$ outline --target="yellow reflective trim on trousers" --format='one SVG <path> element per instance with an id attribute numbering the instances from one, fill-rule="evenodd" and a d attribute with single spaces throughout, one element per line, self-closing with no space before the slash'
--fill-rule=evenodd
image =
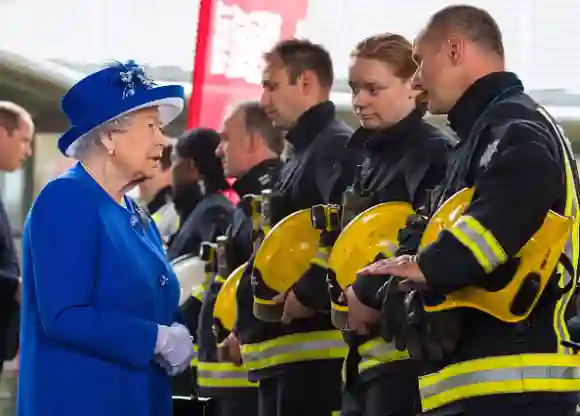
<path id="1" fill-rule="evenodd" d="M 358 351 L 361 357 L 361 361 L 358 367 L 360 373 L 361 373 L 382 364 L 398 361 L 410 359 L 410 357 L 407 351 L 400 351 L 396 349 L 393 343 L 388 343 L 381 338 L 375 338 L 359 346 Z"/>
<path id="2" fill-rule="evenodd" d="M 339 416 L 341 415 L 341 411 L 339 410 L 337 411 L 333 411 L 331 414 L 331 416 Z"/>
<path id="3" fill-rule="evenodd" d="M 533 392 L 571 392 L 580 391 L 580 355 L 554 354 L 527 354 L 477 359 L 448 366 L 436 373 L 420 377 L 419 384 L 423 411 L 425 412 L 468 398 L 488 395 Z"/>
<path id="4" fill-rule="evenodd" d="M 259 385 L 255 382 L 248 381 L 248 373 L 245 366 L 237 366 L 232 363 L 226 362 L 199 362 L 197 368 L 197 382 L 200 387 L 213 388 L 255 388 Z"/>
<path id="5" fill-rule="evenodd" d="M 449 231 L 465 246 L 469 249 L 478 262 L 488 274 L 498 266 L 506 262 L 507 258 L 505 251 L 490 231 L 485 228 L 480 222 L 473 217 L 469 216 L 461 216 Z"/>
<path id="6" fill-rule="evenodd" d="M 314 360 L 335 359 L 344 359 L 348 352 L 348 347 L 344 342 L 340 330 L 327 330 L 325 331 L 318 331 L 288 335 L 259 343 L 249 344 L 243 345 L 241 349 L 244 363 L 246 367 L 249 371 L 254 371 L 278 365 Z"/>

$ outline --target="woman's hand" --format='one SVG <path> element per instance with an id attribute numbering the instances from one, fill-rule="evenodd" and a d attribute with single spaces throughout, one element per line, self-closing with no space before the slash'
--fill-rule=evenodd
<path id="1" fill-rule="evenodd" d="M 185 326 L 175 323 L 170 327 L 159 324 L 155 354 L 160 357 L 155 360 L 165 369 L 169 375 L 173 376 L 182 372 L 188 368 L 194 356 L 194 349 L 191 335 Z"/>

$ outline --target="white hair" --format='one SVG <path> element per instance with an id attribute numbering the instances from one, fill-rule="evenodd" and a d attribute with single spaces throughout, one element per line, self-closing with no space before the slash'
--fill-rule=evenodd
<path id="1" fill-rule="evenodd" d="M 102 139 L 104 135 L 117 132 L 125 132 L 133 120 L 133 114 L 125 114 L 109 121 L 93 129 L 76 140 L 70 147 L 67 153 L 76 160 L 84 160 L 94 151 L 102 147 Z"/>
<path id="2" fill-rule="evenodd" d="M 32 130 L 36 129 L 35 128 L 34 123 L 32 117 L 28 111 L 23 107 L 13 102 L 7 101 L 0 101 L 0 109 L 14 114 Z"/>

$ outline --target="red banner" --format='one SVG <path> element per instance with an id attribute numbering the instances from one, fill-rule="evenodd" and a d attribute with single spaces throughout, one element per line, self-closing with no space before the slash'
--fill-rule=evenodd
<path id="1" fill-rule="evenodd" d="M 261 79 L 263 64 L 263 54 L 281 39 L 300 37 L 301 24 L 307 12 L 308 0 L 201 0 L 199 14 L 192 92 L 188 112 L 188 128 L 201 126 L 219 129 L 228 106 L 240 101 L 260 99 L 261 91 Z"/>

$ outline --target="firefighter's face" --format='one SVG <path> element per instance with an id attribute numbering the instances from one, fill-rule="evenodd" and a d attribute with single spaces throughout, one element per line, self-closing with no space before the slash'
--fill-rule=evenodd
<path id="1" fill-rule="evenodd" d="M 216 150 L 216 156 L 221 160 L 225 175 L 229 177 L 240 177 L 250 169 L 249 165 L 252 148 L 252 137 L 247 131 L 244 121 L 243 111 L 236 111 L 225 120 L 220 142 Z"/>
<path id="2" fill-rule="evenodd" d="M 262 82 L 263 90 L 260 102 L 271 120 L 276 127 L 284 129 L 291 129 L 305 109 L 305 95 L 304 80 L 302 74 L 292 83 L 286 69 L 281 61 L 275 57 L 266 62 L 265 68 L 263 72 Z"/>
<path id="3" fill-rule="evenodd" d="M 462 83 L 463 78 L 462 63 L 463 57 L 456 38 L 443 38 L 428 36 L 423 32 L 416 40 L 413 48 L 414 58 L 419 66 L 413 80 L 414 87 L 425 92 L 429 111 L 433 114 L 447 114 L 457 101 L 463 92 Z"/>
<path id="4" fill-rule="evenodd" d="M 421 92 L 412 87 L 411 80 L 402 79 L 396 76 L 392 67 L 385 63 L 377 60 L 364 58 L 354 58 L 351 64 L 349 72 L 349 83 L 352 93 L 352 100 L 353 108 L 359 119 L 362 127 L 369 129 L 383 128 L 393 125 L 406 116 L 415 108 L 416 98 Z"/>
<path id="5" fill-rule="evenodd" d="M 172 186 L 175 193 L 180 193 L 181 190 L 188 187 L 193 184 L 196 184 L 200 178 L 200 173 L 193 159 L 184 157 L 177 151 L 177 146 L 174 146 L 172 152 L 171 158 L 172 162 L 171 171 L 172 169 Z"/>

